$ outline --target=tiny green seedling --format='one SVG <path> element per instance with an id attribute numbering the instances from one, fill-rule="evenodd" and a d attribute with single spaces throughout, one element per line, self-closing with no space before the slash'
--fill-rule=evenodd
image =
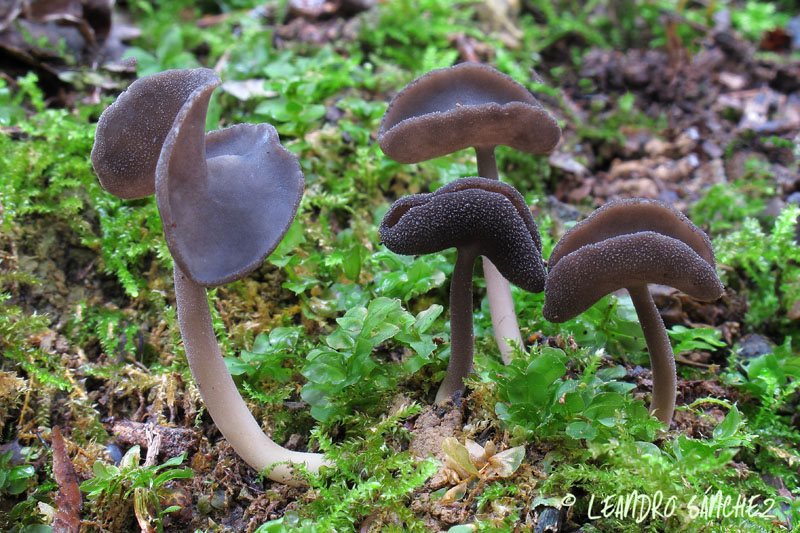
<path id="1" fill-rule="evenodd" d="M 499 402 L 494 406 L 498 417 L 507 424 L 513 434 L 541 441 L 561 438 L 565 435 L 570 439 L 603 442 L 618 438 L 623 431 L 635 435 L 642 440 L 651 440 L 660 424 L 649 417 L 642 401 L 634 401 L 629 394 L 635 385 L 622 380 L 626 375 L 625 367 L 617 366 L 598 369 L 603 353 L 599 351 L 593 355 L 579 379 L 567 377 L 567 358 L 564 351 L 556 348 L 533 348 L 531 354 L 516 358 L 508 367 L 499 367 L 495 378 Z"/>
<path id="2" fill-rule="evenodd" d="M 130 448 L 123 457 L 118 466 L 100 461 L 94 463 L 93 470 L 95 477 L 83 482 L 80 487 L 90 501 L 99 501 L 103 499 L 110 502 L 117 497 L 127 498 L 134 494 L 134 508 L 138 521 L 154 522 L 159 532 L 163 532 L 163 519 L 166 514 L 179 510 L 180 506 L 172 506 L 162 509 L 159 497 L 159 491 L 163 490 L 167 482 L 177 479 L 193 478 L 194 472 L 191 468 L 172 468 L 181 464 L 185 458 L 185 454 L 170 459 L 159 465 L 139 466 L 141 448 L 137 445 Z M 150 514 L 150 507 L 155 510 L 155 515 Z"/>
<path id="3" fill-rule="evenodd" d="M 375 399 L 396 381 L 399 373 L 392 370 L 392 365 L 377 363 L 372 356 L 373 349 L 392 338 L 411 348 L 411 355 L 402 364 L 401 371 L 410 373 L 434 361 L 432 355 L 436 348 L 433 334 L 426 333 L 442 311 L 442 306 L 436 305 L 420 312 L 416 317 L 403 309 L 399 300 L 380 297 L 373 300 L 365 307 L 354 307 L 337 320 L 339 327 L 324 339 L 326 346 L 310 350 L 302 373 L 308 380 L 302 391 L 302 398 L 311 405 L 311 414 L 318 420 L 325 422 L 346 415 L 354 406 L 375 404 Z"/>
<path id="4" fill-rule="evenodd" d="M 12 495 L 16 495 L 20 494 L 26 490 L 29 482 L 35 475 L 35 470 L 33 465 L 27 464 L 10 464 L 13 453 L 14 452 L 10 450 L 0 455 L 0 494 Z"/>

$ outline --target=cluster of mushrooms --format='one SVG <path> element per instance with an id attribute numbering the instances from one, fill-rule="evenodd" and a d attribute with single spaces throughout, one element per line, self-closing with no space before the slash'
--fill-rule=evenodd
<path id="1" fill-rule="evenodd" d="M 472 273 L 476 257 L 482 256 L 494 333 L 504 361 L 508 363 L 513 345 L 522 343 L 509 281 L 528 292 L 545 292 L 544 317 L 560 323 L 579 315 L 608 293 L 627 288 L 638 314 L 650 354 L 653 377 L 652 413 L 668 425 L 675 407 L 676 379 L 673 353 L 662 321 L 648 290 L 648 282 L 673 286 L 700 300 L 715 300 L 724 292 L 715 270 L 715 257 L 707 236 L 678 211 L 662 202 L 640 199 L 609 202 L 563 235 L 545 266 L 539 231 L 523 196 L 513 187 L 499 181 L 494 148 L 501 144 L 533 154 L 549 154 L 561 138 L 558 124 L 524 86 L 486 64 L 464 63 L 453 67 L 435 70 L 410 83 L 392 100 L 380 125 L 378 143 L 387 156 L 401 163 L 415 163 L 471 147 L 476 150 L 479 176 L 457 179 L 432 193 L 410 195 L 396 200 L 378 229 L 382 243 L 399 254 L 427 254 L 453 247 L 458 251 L 450 288 L 451 355 L 446 375 L 435 397 L 438 402 L 462 390 L 473 363 Z M 174 279 L 179 326 L 191 372 L 205 404 L 218 429 L 247 464 L 278 482 L 299 483 L 292 466 L 300 463 L 313 473 L 326 463 L 321 454 L 289 451 L 267 437 L 243 400 L 224 363 L 213 329 L 205 289 L 241 279 L 258 267 L 280 242 L 297 213 L 305 182 L 297 159 L 280 144 L 276 130 L 269 124 L 243 124 L 205 133 L 208 100 L 221 79 L 209 68 L 167 71 L 136 80 L 100 117 L 91 159 L 103 188 L 120 198 L 131 199 L 155 195 L 167 243 L 174 260 Z"/>

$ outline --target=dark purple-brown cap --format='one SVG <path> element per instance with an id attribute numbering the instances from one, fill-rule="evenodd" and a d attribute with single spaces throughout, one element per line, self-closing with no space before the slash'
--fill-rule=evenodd
<path id="1" fill-rule="evenodd" d="M 479 63 L 463 63 L 455 66 L 431 71 L 408 84 L 391 102 L 380 124 L 378 141 L 381 148 L 387 156 L 401 163 L 416 163 L 451 153 L 465 148 L 504 145 L 529 153 L 548 154 L 555 148 L 561 134 L 558 124 L 525 87 L 506 75 L 487 65 Z"/>
<path id="2" fill-rule="evenodd" d="M 189 96 L 198 89 L 204 87 L 212 89 L 220 84 L 220 79 L 212 69 L 190 69 L 169 70 L 135 80 L 102 114 L 98 122 L 91 157 L 92 163 L 102 186 L 109 192 L 120 198 L 131 199 L 147 197 L 155 193 L 155 168 L 165 139 L 172 126 L 174 119 Z"/>
<path id="3" fill-rule="evenodd" d="M 569 230 L 555 247 L 549 261 L 543 315 L 552 322 L 564 322 L 583 312 L 605 295 L 622 288 L 639 284 L 656 283 L 672 286 L 700 300 L 714 300 L 721 296 L 724 289 L 716 273 L 714 252 L 707 236 L 681 213 L 663 202 L 639 199 L 610 202 Z"/>
<path id="4" fill-rule="evenodd" d="M 673 207 L 661 201 L 639 198 L 633 198 L 612 201 L 597 209 L 588 217 L 574 226 L 562 237 L 554 248 L 548 261 L 550 269 L 564 256 L 587 244 L 598 242 L 607 238 L 644 231 L 653 231 L 682 241 L 689 246 L 712 266 L 715 266 L 715 256 L 708 236 L 684 215 Z"/>
<path id="5" fill-rule="evenodd" d="M 389 249 L 399 254 L 421 254 L 432 253 L 453 247 L 476 246 L 479 254 L 490 259 L 506 279 L 529 292 L 541 292 L 544 287 L 545 272 L 541 255 L 541 241 L 537 226 L 522 196 L 511 186 L 495 180 L 473 177 L 455 180 L 432 193 L 410 195 L 397 200 L 384 217 L 379 229 L 380 238 Z"/>

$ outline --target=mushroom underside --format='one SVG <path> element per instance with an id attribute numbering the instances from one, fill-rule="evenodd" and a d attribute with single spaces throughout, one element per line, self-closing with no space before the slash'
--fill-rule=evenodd
<path id="1" fill-rule="evenodd" d="M 379 143 L 382 150 L 388 157 L 405 164 L 415 163 L 446 155 L 469 147 L 506 145 L 521 151 L 532 153 L 550 153 L 561 136 L 556 122 L 544 109 L 519 102 L 505 104 L 490 103 L 477 106 L 465 106 L 442 112 L 436 112 L 403 120 L 379 135 Z"/>
<path id="2" fill-rule="evenodd" d="M 433 70 L 411 82 L 392 99 L 383 117 L 378 132 L 379 144 L 387 156 L 401 163 L 415 163 L 444 155 L 469 147 L 492 147 L 503 144 L 528 153 L 548 154 L 554 149 L 560 137 L 560 128 L 554 118 L 547 113 L 535 97 L 521 84 L 490 66 L 474 62 L 467 62 L 450 67 Z"/>

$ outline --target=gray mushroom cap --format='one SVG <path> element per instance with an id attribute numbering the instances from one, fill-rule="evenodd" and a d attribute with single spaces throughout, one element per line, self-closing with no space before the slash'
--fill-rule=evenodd
<path id="1" fill-rule="evenodd" d="M 707 236 L 678 211 L 664 203 L 650 200 L 634 199 L 608 203 L 567 232 L 554 249 L 549 261 L 549 272 L 545 288 L 545 303 L 543 314 L 548 321 L 562 322 L 573 318 L 590 307 L 606 294 L 637 284 L 656 283 L 672 286 L 700 300 L 714 300 L 721 296 L 724 289 L 716 273 L 714 253 Z"/>
<path id="2" fill-rule="evenodd" d="M 544 287 L 545 272 L 541 252 L 541 241 L 537 226 L 522 196 L 512 186 L 490 179 L 474 177 L 455 180 L 432 193 L 410 195 L 397 200 L 384 217 L 379 229 L 380 238 L 389 249 L 400 254 L 420 254 L 433 253 L 452 247 L 477 246 L 479 254 L 488 257 L 509 281 L 530 292 L 541 292 Z"/>
<path id="3" fill-rule="evenodd" d="M 258 267 L 277 246 L 289 228 L 302 198 L 304 179 L 297 159 L 279 143 L 277 131 L 269 124 L 243 124 L 212 132 L 204 137 L 191 134 L 193 127 L 183 124 L 174 128 L 166 140 L 156 173 L 156 196 L 168 246 L 175 260 L 189 277 L 202 286 L 217 286 L 243 278 Z M 205 105 L 196 121 L 205 122 Z"/>
<path id="4" fill-rule="evenodd" d="M 276 130 L 269 124 L 243 124 L 205 134 L 205 122 L 209 100 L 220 79 L 209 68 L 187 71 L 169 71 L 137 80 L 101 117 L 92 157 L 102 185 L 114 194 L 128 199 L 154 192 L 169 250 L 181 270 L 194 282 L 207 287 L 216 286 L 240 279 L 256 269 L 276 247 L 290 226 L 302 196 L 304 180 L 298 160 L 280 144 Z M 141 130 L 145 125 L 153 130 L 149 140 Z M 132 139 L 129 143 L 123 142 L 128 130 Z M 176 89 L 163 92 L 164 86 Z M 156 106 L 154 100 L 166 100 Z"/>
<path id="5" fill-rule="evenodd" d="M 155 194 L 155 169 L 164 141 L 172 126 L 174 120 L 187 98 L 197 89 L 203 87 L 214 88 L 222 82 L 212 69 L 191 69 L 169 70 L 141 78 L 133 82 L 102 114 L 98 122 L 91 158 L 93 166 L 104 189 L 120 198 L 127 199 L 143 198 Z"/>
<path id="6" fill-rule="evenodd" d="M 413 81 L 395 96 L 384 115 L 379 128 L 379 145 L 387 156 L 401 163 L 416 163 L 451 153 L 469 147 L 507 145 L 524 152 L 547 155 L 555 148 L 561 134 L 558 124 L 525 87 L 506 75 L 487 65 L 479 63 L 463 63 L 452 67 L 434 70 Z"/>

